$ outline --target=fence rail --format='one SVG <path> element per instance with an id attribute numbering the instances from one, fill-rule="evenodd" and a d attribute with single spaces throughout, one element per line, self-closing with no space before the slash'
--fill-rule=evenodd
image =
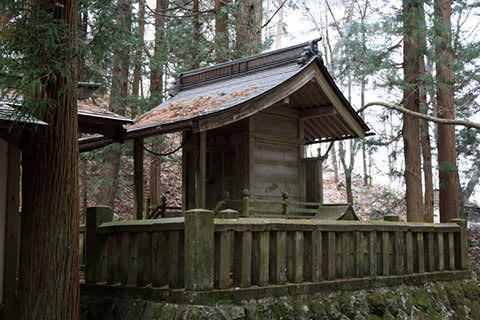
<path id="1" fill-rule="evenodd" d="M 288 283 L 320 282 L 329 280 L 396 275 L 404 275 L 467 269 L 466 254 L 466 222 L 460 219 L 441 224 L 392 222 L 388 221 L 343 221 L 308 219 L 258 218 L 217 219 L 212 211 L 198 209 L 185 212 L 185 217 L 121 222 L 108 222 L 107 208 L 90 208 L 87 217 L 86 236 L 86 282 L 174 288 L 183 288 L 190 290 L 228 289 L 233 287 L 246 288 L 254 285 L 258 286 L 281 285 Z"/>

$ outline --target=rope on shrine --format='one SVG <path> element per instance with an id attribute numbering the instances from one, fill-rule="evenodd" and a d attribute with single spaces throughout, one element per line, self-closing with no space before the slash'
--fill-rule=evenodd
<path id="1" fill-rule="evenodd" d="M 156 156 L 163 157 L 171 155 L 175 153 L 181 149 L 188 141 L 189 140 L 186 140 L 182 142 L 179 147 L 178 147 L 172 151 L 165 153 L 158 153 L 151 150 L 147 148 L 143 145 L 142 146 L 143 149 L 149 153 Z"/>

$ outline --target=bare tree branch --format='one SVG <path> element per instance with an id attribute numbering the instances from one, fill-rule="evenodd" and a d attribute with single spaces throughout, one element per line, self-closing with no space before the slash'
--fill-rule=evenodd
<path id="1" fill-rule="evenodd" d="M 262 27 L 263 28 L 267 26 L 271 21 L 274 17 L 280 10 L 285 4 L 288 0 L 284 0 L 281 4 L 272 15 L 265 23 Z"/>
<path id="2" fill-rule="evenodd" d="M 372 106 L 382 106 L 391 109 L 396 110 L 414 117 L 437 123 L 437 124 L 454 125 L 464 126 L 470 128 L 474 128 L 480 130 L 480 123 L 477 123 L 463 120 L 451 119 L 445 119 L 436 117 L 421 113 L 415 112 L 397 105 L 379 101 L 375 102 L 371 102 L 366 104 L 356 111 L 359 113 Z"/>

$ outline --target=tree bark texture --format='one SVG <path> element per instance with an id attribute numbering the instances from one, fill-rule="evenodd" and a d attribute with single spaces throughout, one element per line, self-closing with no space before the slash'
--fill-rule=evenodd
<path id="1" fill-rule="evenodd" d="M 138 40 L 136 49 L 135 54 L 135 67 L 133 72 L 132 91 L 132 96 L 138 97 L 140 92 L 140 87 L 142 72 L 142 60 L 144 47 L 145 27 L 145 4 L 144 0 L 140 0 L 138 3 Z M 141 110 L 137 110 L 138 113 L 141 113 Z"/>
<path id="2" fill-rule="evenodd" d="M 150 95 L 154 106 L 159 105 L 162 101 L 162 96 L 163 84 L 162 80 L 163 70 L 162 46 L 162 42 L 164 37 L 164 16 L 162 15 L 163 11 L 167 8 L 168 1 L 164 0 L 156 0 L 155 17 L 155 32 L 154 49 L 153 58 L 150 64 L 151 71 L 150 76 Z"/>
<path id="3" fill-rule="evenodd" d="M 434 16 L 436 67 L 437 97 L 438 118 L 455 119 L 454 106 L 454 88 L 453 61 L 450 17 L 451 17 L 451 0 L 434 0 Z M 439 200 L 440 222 L 447 222 L 453 218 L 458 218 L 459 212 L 459 198 L 458 175 L 456 161 L 456 152 L 455 127 L 446 125 L 439 124 L 438 129 L 437 142 L 439 170 Z"/>
<path id="4" fill-rule="evenodd" d="M 78 248 L 79 240 L 78 169 L 78 134 L 76 92 L 77 75 L 76 70 L 76 63 L 65 64 L 65 68 L 52 70 L 44 79 L 46 97 L 52 104 L 53 108 L 37 116 L 50 125 L 36 130 L 25 147 L 22 158 L 23 165 L 22 184 L 22 222 L 18 290 L 18 319 L 70 319 L 74 320 L 79 318 L 79 261 Z M 56 21 L 64 21 L 68 30 L 67 38 L 60 41 L 72 48 L 76 45 L 77 15 L 77 2 L 73 0 L 45 0 L 33 2 L 34 12 L 40 8 L 52 14 Z M 54 54 L 61 62 L 65 57 L 65 50 L 57 49 Z"/>
<path id="5" fill-rule="evenodd" d="M 424 213 L 425 222 L 434 222 L 434 203 L 433 182 L 432 161 L 432 157 L 430 135 L 428 121 L 420 119 L 421 145 L 423 164 L 424 188 L 424 205 L 425 215 Z M 425 83 L 426 73 L 426 69 L 425 58 L 427 45 L 425 15 L 423 9 L 419 18 L 420 25 L 419 26 L 419 47 L 420 53 L 418 69 L 420 82 L 419 89 L 419 96 L 420 112 L 427 114 L 428 109 L 427 102 L 427 88 Z"/>
<path id="6" fill-rule="evenodd" d="M 199 0 L 193 0 L 193 39 L 194 45 L 192 59 L 193 59 L 193 63 L 192 68 L 197 70 L 200 66 L 201 56 L 200 50 L 201 42 L 201 32 L 200 9 L 200 4 Z"/>
<path id="7" fill-rule="evenodd" d="M 226 11 L 226 7 L 229 0 L 215 0 L 215 59 L 217 63 L 223 62 L 228 59 L 229 40 L 228 31 L 228 15 Z"/>
<path id="8" fill-rule="evenodd" d="M 413 117 L 404 113 L 402 133 L 404 145 L 405 170 L 404 174 L 406 187 L 407 221 L 424 221 L 423 194 L 420 149 L 420 132 L 419 119 Z M 415 112 L 419 112 L 419 79 L 418 68 L 420 56 L 419 45 L 418 25 L 419 17 L 423 8 L 423 1 L 419 0 L 403 0 L 404 45 L 404 107 Z"/>
<path id="9" fill-rule="evenodd" d="M 123 41 L 119 41 L 114 49 L 113 60 L 112 85 L 110 95 L 110 109 L 114 112 L 120 114 L 125 114 L 127 104 L 128 90 L 129 60 L 129 47 L 124 45 Z M 116 197 L 117 183 L 121 162 L 122 148 L 117 143 L 106 147 L 104 150 L 104 157 L 102 167 L 102 172 L 103 180 L 100 186 L 97 201 L 99 204 L 111 206 L 113 209 Z M 119 38 L 128 39 L 131 31 L 131 6 L 132 0 L 117 0 L 117 12 L 116 22 Z"/>
<path id="10" fill-rule="evenodd" d="M 238 6 L 236 15 L 236 55 L 239 57 L 247 56 L 259 53 L 262 51 L 261 44 L 261 34 L 262 26 L 263 8 L 261 0 L 239 0 L 237 3 Z"/>

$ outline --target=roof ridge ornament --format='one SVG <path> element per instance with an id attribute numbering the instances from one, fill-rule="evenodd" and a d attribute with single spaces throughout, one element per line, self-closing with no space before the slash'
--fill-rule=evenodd
<path id="1" fill-rule="evenodd" d="M 182 83 L 181 79 L 183 75 L 183 73 L 178 73 L 175 78 L 174 85 L 172 88 L 169 93 L 170 96 L 173 97 L 179 93 L 181 89 L 182 85 Z"/>
<path id="2" fill-rule="evenodd" d="M 322 52 L 319 51 L 318 46 L 318 42 L 322 40 L 322 37 L 319 37 L 319 38 L 309 41 L 307 46 L 304 47 L 302 53 L 300 54 L 300 58 L 297 59 L 297 63 L 302 66 L 306 64 L 312 57 L 316 57 L 321 61 L 323 62 L 322 56 Z"/>

